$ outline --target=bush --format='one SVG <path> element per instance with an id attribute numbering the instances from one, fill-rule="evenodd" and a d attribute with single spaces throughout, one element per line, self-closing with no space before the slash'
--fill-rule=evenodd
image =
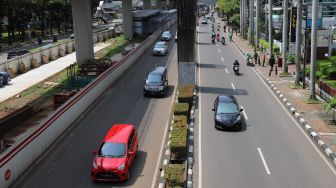
<path id="1" fill-rule="evenodd" d="M 174 116 L 174 125 L 176 123 L 177 124 L 178 123 L 183 124 L 187 124 L 188 120 L 187 122 L 187 116 L 183 115 L 177 115 L 179 116 Z"/>
<path id="2" fill-rule="evenodd" d="M 181 103 L 186 103 L 191 104 L 193 95 L 194 87 L 193 85 L 181 85 L 177 87 L 179 88 L 178 89 L 179 93 L 177 97 L 178 97 L 178 102 Z"/>
<path id="3" fill-rule="evenodd" d="M 316 71 L 315 76 L 317 81 L 318 80 L 323 76 L 323 75 L 321 71 Z"/>
<path id="4" fill-rule="evenodd" d="M 328 79 L 333 80 L 335 80 L 336 78 L 336 69 L 331 69 L 330 71 L 329 69 L 328 75 Z"/>
<path id="5" fill-rule="evenodd" d="M 171 135 L 171 142 L 170 147 L 172 154 L 175 154 L 175 157 L 176 159 L 185 158 L 187 154 L 187 141 L 186 143 L 187 137 L 187 129 L 182 127 L 176 127 L 172 130 Z"/>
<path id="6" fill-rule="evenodd" d="M 188 116 L 189 114 L 189 104 L 187 103 L 176 103 L 174 106 L 174 111 L 173 111 L 175 116 L 179 115 L 183 115 Z"/>
<path id="7" fill-rule="evenodd" d="M 295 56 L 290 54 L 287 54 L 286 58 L 288 62 L 289 64 L 289 62 L 294 63 L 295 61 Z"/>
<path id="8" fill-rule="evenodd" d="M 167 178 L 168 184 L 168 185 L 175 188 L 180 187 L 182 188 L 184 185 L 184 176 L 185 178 L 184 172 L 185 174 L 184 164 L 169 164 L 165 169 L 164 171 L 165 175 L 166 180 Z"/>

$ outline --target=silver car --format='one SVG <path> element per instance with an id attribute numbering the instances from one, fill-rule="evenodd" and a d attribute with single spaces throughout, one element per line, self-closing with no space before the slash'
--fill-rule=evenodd
<path id="1" fill-rule="evenodd" d="M 164 31 L 161 36 L 161 40 L 164 41 L 170 41 L 171 39 L 171 35 L 170 31 Z"/>
<path id="2" fill-rule="evenodd" d="M 167 53 L 167 43 L 164 41 L 158 41 L 155 45 L 153 51 L 153 55 L 166 55 Z"/>

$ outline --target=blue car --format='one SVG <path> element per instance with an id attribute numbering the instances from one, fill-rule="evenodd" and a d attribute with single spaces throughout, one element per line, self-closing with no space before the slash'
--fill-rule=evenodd
<path id="1" fill-rule="evenodd" d="M 4 85 L 8 85 L 8 84 L 10 81 L 10 76 L 8 72 L 4 71 L 3 71 L 1 72 L 0 73 L 0 87 L 3 87 Z"/>

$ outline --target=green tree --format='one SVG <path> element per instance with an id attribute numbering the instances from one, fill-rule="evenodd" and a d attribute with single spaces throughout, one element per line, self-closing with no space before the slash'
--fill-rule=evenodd
<path id="1" fill-rule="evenodd" d="M 235 28 L 239 26 L 240 14 L 240 8 L 239 1 L 237 0 L 218 0 L 217 2 L 217 6 L 220 13 L 221 13 L 225 16 L 229 26 L 231 26 Z"/>

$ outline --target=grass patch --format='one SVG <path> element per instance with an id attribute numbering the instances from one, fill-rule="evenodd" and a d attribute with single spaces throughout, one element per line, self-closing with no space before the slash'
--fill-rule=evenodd
<path id="1" fill-rule="evenodd" d="M 184 184 L 184 179 L 185 173 L 184 164 L 169 164 L 165 169 L 164 171 L 165 177 L 166 178 L 168 182 L 168 186 L 171 187 L 178 188 L 182 188 Z"/>
<path id="2" fill-rule="evenodd" d="M 187 152 L 187 131 L 186 127 L 174 127 L 172 131 L 171 132 L 171 139 L 170 137 L 171 142 L 170 147 L 172 154 L 174 154 L 176 159 L 182 159 L 186 158 Z"/>
<path id="3" fill-rule="evenodd" d="M 183 115 L 178 115 L 173 117 L 175 118 L 173 119 L 174 121 L 174 125 L 175 123 L 178 124 L 185 124 L 186 126 L 187 122 L 187 116 Z"/>
<path id="4" fill-rule="evenodd" d="M 302 85 L 301 84 L 291 83 L 288 85 L 291 89 L 302 89 Z"/>
<path id="5" fill-rule="evenodd" d="M 107 40 L 108 43 L 112 43 L 109 46 L 97 52 L 95 55 L 96 58 L 108 59 L 113 56 L 117 54 L 122 52 L 126 46 L 130 44 L 130 42 L 125 39 L 124 36 L 125 35 L 121 35 L 117 37 L 112 39 Z"/>
<path id="6" fill-rule="evenodd" d="M 332 87 L 336 88 L 336 80 L 323 80 L 326 84 Z"/>
<path id="7" fill-rule="evenodd" d="M 292 75 L 287 72 L 282 72 L 278 75 L 281 77 L 292 77 L 290 76 Z"/>
<path id="8" fill-rule="evenodd" d="M 318 100 L 308 99 L 304 99 L 305 103 L 310 104 L 322 104 L 322 102 Z"/>
<path id="9" fill-rule="evenodd" d="M 179 93 L 177 97 L 178 98 L 178 102 L 181 103 L 186 103 L 191 104 L 193 95 L 194 87 L 193 85 L 179 85 L 178 88 Z"/>
<path id="10" fill-rule="evenodd" d="M 183 115 L 188 116 L 189 114 L 189 104 L 187 103 L 177 103 L 174 105 L 174 109 L 173 112 L 175 116 L 179 115 Z"/>

